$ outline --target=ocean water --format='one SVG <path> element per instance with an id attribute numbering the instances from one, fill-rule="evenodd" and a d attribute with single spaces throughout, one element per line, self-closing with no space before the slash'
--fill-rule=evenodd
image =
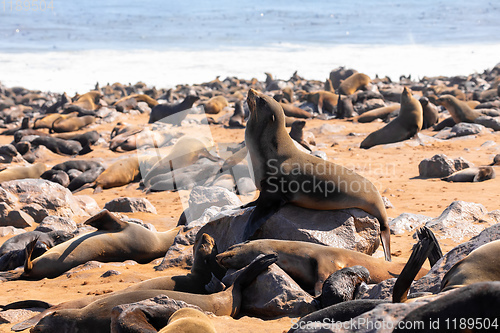
<path id="1" fill-rule="evenodd" d="M 201 1 L 190 0 L 178 1 L 162 0 L 138 1 L 126 0 L 88 1 L 64 0 L 41 1 L 52 7 L 43 11 L 17 6 L 16 1 L 0 0 L 0 81 L 8 86 L 19 85 L 34 89 L 74 92 L 84 92 L 93 88 L 96 82 L 103 84 L 110 82 L 134 83 L 140 81 L 159 87 L 168 87 L 183 83 L 199 83 L 211 80 L 218 75 L 264 79 L 266 70 L 278 78 L 287 79 L 296 71 L 305 78 L 324 80 L 336 66 L 351 67 L 371 75 L 389 76 L 396 80 L 402 75 L 465 75 L 492 67 L 500 61 L 500 3 L 494 0 L 458 1 L 443 0 L 395 1 L 381 0 L 321 1 L 275 0 L 231 1 L 227 0 Z"/>

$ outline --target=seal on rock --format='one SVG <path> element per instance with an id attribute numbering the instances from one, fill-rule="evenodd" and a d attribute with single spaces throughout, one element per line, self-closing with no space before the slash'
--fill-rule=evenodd
<path id="1" fill-rule="evenodd" d="M 140 263 L 146 263 L 152 260 L 163 256 L 172 244 L 175 237 L 179 231 L 179 227 L 160 233 L 151 231 L 140 225 L 122 221 L 107 210 L 103 210 L 87 220 L 85 224 L 98 228 L 97 231 L 82 235 L 52 248 L 41 256 L 31 261 L 32 243 L 27 246 L 27 257 L 22 278 L 30 279 L 55 278 L 70 269 L 91 260 L 97 260 L 103 262 L 134 260 Z"/>
<path id="2" fill-rule="evenodd" d="M 365 87 L 371 83 L 371 80 L 369 76 L 365 74 L 361 73 L 354 73 L 346 79 L 340 83 L 339 89 L 338 89 L 340 94 L 349 96 L 350 95 L 354 93 L 359 89 Z"/>
<path id="3" fill-rule="evenodd" d="M 321 159 L 298 150 L 285 129 L 285 117 L 280 104 L 270 97 L 250 89 L 247 100 L 250 110 L 250 114 L 245 132 L 245 141 L 251 158 L 255 184 L 260 191 L 260 197 L 253 203 L 256 207 L 252 213 L 246 227 L 245 234 L 246 239 L 252 237 L 264 222 L 286 202 L 305 208 L 320 210 L 333 210 L 349 208 L 359 208 L 376 217 L 380 224 L 382 242 L 386 259 L 390 261 L 390 234 L 385 206 L 380 194 L 374 185 L 368 180 L 355 172 L 344 167 Z M 313 187 L 313 183 L 322 185 Z M 351 186 L 356 184 L 356 190 Z"/>
<path id="4" fill-rule="evenodd" d="M 361 143 L 360 147 L 366 149 L 379 145 L 398 142 L 411 138 L 418 133 L 422 127 L 423 121 L 423 116 L 422 105 L 411 95 L 411 91 L 406 87 L 404 87 L 401 97 L 401 108 L 398 117 L 382 128 L 368 135 Z"/>
<path id="5" fill-rule="evenodd" d="M 235 109 L 233 115 L 230 117 L 228 125 L 229 128 L 245 128 L 244 122 L 245 116 L 245 114 L 243 106 L 243 101 L 239 101 L 235 103 Z"/>
<path id="6" fill-rule="evenodd" d="M 316 295 L 320 294 L 325 280 L 333 273 L 344 268 L 359 265 L 367 268 L 370 273 L 370 283 L 378 283 L 389 278 L 397 277 L 405 265 L 400 263 L 387 262 L 356 251 L 331 247 L 324 245 L 306 242 L 265 239 L 266 240 L 255 240 L 232 246 L 226 251 L 216 256 L 218 262 L 224 267 L 238 269 L 243 267 L 260 254 L 277 253 L 278 257 L 277 265 L 290 275 L 297 283 L 307 290 L 313 290 Z M 421 269 L 420 276 L 425 274 L 427 270 Z"/>

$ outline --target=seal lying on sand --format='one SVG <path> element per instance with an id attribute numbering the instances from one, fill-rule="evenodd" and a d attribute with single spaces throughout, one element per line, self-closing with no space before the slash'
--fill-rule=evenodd
<path id="1" fill-rule="evenodd" d="M 46 165 L 41 163 L 37 163 L 33 165 L 24 166 L 10 167 L 1 171 L 0 172 L 0 182 L 8 181 L 13 180 L 19 179 L 34 178 L 39 178 L 46 170 Z"/>
<path id="2" fill-rule="evenodd" d="M 248 285 L 263 271 L 269 266 L 277 260 L 276 255 L 273 254 L 256 259 L 241 272 L 232 285 L 224 291 L 208 295 L 201 295 L 165 290 L 156 290 L 152 289 L 126 292 L 114 295 L 100 299 L 88 305 L 81 309 L 66 309 L 57 310 L 39 321 L 32 331 L 38 333 L 51 332 L 70 333 L 76 332 L 83 333 L 91 333 L 110 332 L 111 316 L 111 312 L 114 306 L 136 302 L 161 295 L 165 295 L 173 299 L 182 301 L 199 307 L 204 311 L 211 312 L 218 316 L 235 316 L 240 312 L 242 298 L 241 293 L 244 288 Z"/>
<path id="3" fill-rule="evenodd" d="M 493 166 L 482 166 L 478 167 L 472 167 L 461 170 L 441 179 L 450 182 L 480 182 L 491 179 L 494 179 L 496 175 Z"/>
<path id="4" fill-rule="evenodd" d="M 390 278 L 397 277 L 403 268 L 405 264 L 384 261 L 359 252 L 306 242 L 265 239 L 266 240 L 255 240 L 232 246 L 226 251 L 216 256 L 217 260 L 223 267 L 239 269 L 245 266 L 259 254 L 277 253 L 278 257 L 277 264 L 305 289 L 309 291 L 313 289 L 316 295 L 320 294 L 325 280 L 333 273 L 343 268 L 358 265 L 365 267 L 370 273 L 370 283 L 377 283 Z M 425 275 L 426 270 L 422 269 L 419 276 Z"/>
<path id="5" fill-rule="evenodd" d="M 286 131 L 284 114 L 280 104 L 270 97 L 250 89 L 247 100 L 250 110 L 250 115 L 245 133 L 245 140 L 252 162 L 255 184 L 260 191 L 260 197 L 252 204 L 257 206 L 252 213 L 246 227 L 244 237 L 247 239 L 253 236 L 263 223 L 286 202 L 305 208 L 320 210 L 332 210 L 348 208 L 359 208 L 376 217 L 380 224 L 381 238 L 386 260 L 390 260 L 390 233 L 384 204 L 379 192 L 370 181 L 351 170 L 300 151 L 295 146 L 293 141 Z M 293 192 L 290 186 L 293 182 L 299 185 L 297 190 Z M 315 188 L 312 182 L 324 184 L 323 188 Z M 356 184 L 356 190 L 353 189 L 352 184 Z"/>
<path id="6" fill-rule="evenodd" d="M 140 263 L 145 263 L 164 255 L 171 245 L 180 228 L 177 228 L 161 233 L 153 232 L 140 225 L 122 221 L 106 210 L 102 210 L 84 223 L 99 229 L 94 232 L 82 235 L 52 248 L 41 256 L 33 260 L 31 259 L 34 243 L 30 243 L 27 247 L 27 256 L 22 277 L 28 279 L 54 278 L 74 267 L 92 260 L 96 260 L 104 262 L 134 260 Z"/>

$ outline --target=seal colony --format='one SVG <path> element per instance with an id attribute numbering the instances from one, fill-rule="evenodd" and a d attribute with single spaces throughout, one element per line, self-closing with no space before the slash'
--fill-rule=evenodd
<path id="1" fill-rule="evenodd" d="M 1 237 L 0 280 L 5 291 L 0 297 L 0 318 L 34 307 L 42 308 L 0 327 L 17 331 L 32 327 L 32 332 L 76 331 L 105 332 L 203 330 L 208 332 L 232 330 L 286 332 L 296 320 L 329 316 L 347 321 L 385 304 L 410 306 L 426 299 L 407 295 L 412 282 L 438 299 L 396 318 L 405 322 L 428 317 L 436 310 L 442 320 L 454 314 L 492 317 L 490 309 L 476 305 L 498 299 L 498 213 L 479 214 L 480 209 L 465 201 L 481 202 L 490 211 L 498 209 L 495 172 L 500 162 L 498 128 L 500 113 L 500 64 L 490 70 L 465 77 L 412 79 L 403 77 L 397 82 L 341 68 L 332 71 L 326 80 L 306 80 L 296 73 L 288 80 L 274 79 L 269 72 L 267 82 L 230 77 L 195 85 L 180 85 L 169 90 L 148 86 L 140 81 L 136 85 L 108 84 L 81 95 L 31 92 L 25 88 L 0 86 L 0 126 L 4 128 L 0 150 L 0 226 L 1 233 L 29 231 Z M 459 207 L 474 217 L 452 217 L 455 224 L 463 226 L 432 227 L 438 239 L 445 250 L 446 258 L 419 240 L 414 255 L 408 256 L 416 222 L 405 222 L 403 213 L 414 213 L 441 220 Z M 418 177 L 418 161 L 444 151 L 475 163 L 462 170 L 455 159 L 456 172 L 425 179 Z M 106 201 L 121 197 L 150 199 L 157 212 L 133 212 L 133 205 L 113 208 L 124 213 L 98 212 Z M 50 190 L 61 194 L 60 199 L 30 201 L 31 194 L 24 187 L 35 178 L 40 185 L 56 183 Z M 295 212 L 307 212 L 310 217 L 289 216 L 290 230 L 268 230 L 292 204 Z M 470 242 L 492 240 L 459 260 L 453 256 L 487 225 L 488 230 Z M 211 215 L 213 224 L 229 220 L 224 230 L 208 229 L 207 233 L 197 232 Z M 339 228 L 338 243 L 323 245 L 333 237 L 333 223 L 340 215 L 347 217 Z M 368 249 L 383 248 L 370 256 L 349 249 L 364 242 Z M 60 202 L 71 202 L 76 214 L 50 209 Z M 465 138 L 443 139 L 444 134 L 481 129 Z M 193 202 L 185 212 L 179 201 L 184 196 Z M 317 224 L 312 216 L 319 211 L 329 217 Z M 379 165 L 396 167 L 392 172 L 374 171 Z M 138 219 L 162 231 L 147 230 Z M 283 240 L 261 238 L 264 232 Z M 327 187 L 308 186 L 314 180 Z M 89 214 L 77 216 L 78 206 Z M 204 220 L 188 220 L 199 213 Z M 211 135 L 201 129 L 207 123 Z M 455 196 L 452 209 L 445 208 Z M 202 117 L 203 110 L 214 118 Z M 462 240 L 453 238 L 459 230 Z M 299 230 L 301 237 L 290 240 Z M 196 213 L 191 207 L 203 207 Z"/>

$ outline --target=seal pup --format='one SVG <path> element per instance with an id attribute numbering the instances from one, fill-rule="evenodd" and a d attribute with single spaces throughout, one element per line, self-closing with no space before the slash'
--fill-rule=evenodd
<path id="1" fill-rule="evenodd" d="M 367 149 L 377 145 L 399 142 L 410 138 L 417 134 L 421 130 L 423 122 L 423 116 L 422 105 L 411 95 L 411 91 L 406 87 L 404 87 L 401 97 L 401 106 L 399 116 L 382 128 L 368 135 L 361 143 L 360 148 Z"/>
<path id="2" fill-rule="evenodd" d="M 376 217 L 380 224 L 382 243 L 386 260 L 390 260 L 390 234 L 385 206 L 378 190 L 370 181 L 353 171 L 322 159 L 299 151 L 285 129 L 285 117 L 280 104 L 270 97 L 250 89 L 247 100 L 250 110 L 250 114 L 245 132 L 245 140 L 251 159 L 255 184 L 260 191 L 259 199 L 248 205 L 257 205 L 250 217 L 243 236 L 247 239 L 253 236 L 264 222 L 286 202 L 305 208 L 320 210 L 333 210 L 349 208 L 359 208 Z M 289 186 L 292 182 L 300 185 L 298 191 L 289 190 L 283 187 Z M 315 190 L 312 185 L 313 180 L 325 185 L 323 189 Z M 359 184 L 359 190 L 354 191 L 349 188 L 349 184 Z M 328 172 L 318 172 L 319 168 Z"/>
<path id="3" fill-rule="evenodd" d="M 220 95 L 211 98 L 207 101 L 201 104 L 204 108 L 204 112 L 207 114 L 217 114 L 221 112 L 224 108 L 228 106 L 228 102 L 226 98 L 224 96 Z"/>
<path id="4" fill-rule="evenodd" d="M 307 122 L 303 121 L 295 121 L 292 125 L 289 133 L 290 137 L 301 145 L 309 151 L 311 152 L 312 150 L 309 144 L 313 145 L 317 145 L 316 144 L 314 140 L 314 136 L 311 137 L 310 134 L 307 138 L 303 130 Z M 313 133 L 308 132 L 311 134 Z"/>
<path id="5" fill-rule="evenodd" d="M 0 172 L 0 182 L 8 181 L 13 180 L 31 178 L 39 178 L 46 170 L 45 164 L 40 163 L 36 163 L 36 164 L 25 166 L 10 167 L 1 171 Z"/>
<path id="6" fill-rule="evenodd" d="M 178 332 L 187 333 L 217 333 L 213 324 L 210 320 L 209 317 L 202 312 L 198 310 L 190 308 L 183 308 L 178 310 L 170 317 L 167 325 L 158 332 L 161 333 L 180 333 Z"/>
<path id="7" fill-rule="evenodd" d="M 51 169 L 46 171 L 39 177 L 59 184 L 64 187 L 68 186 L 70 182 L 69 175 L 65 172 L 61 170 L 57 170 Z"/>
<path id="8" fill-rule="evenodd" d="M 482 115 L 477 111 L 472 109 L 468 106 L 466 102 L 462 101 L 451 95 L 443 95 L 438 98 L 437 103 L 445 107 L 449 112 L 451 116 L 456 124 L 463 122 L 474 123 L 474 120 Z"/>
<path id="9" fill-rule="evenodd" d="M 439 115 L 438 108 L 432 103 L 431 103 L 427 97 L 421 97 L 419 100 L 422 106 L 423 112 L 423 122 L 422 129 L 426 129 L 431 127 L 435 125 L 439 120 Z"/>
<path id="10" fill-rule="evenodd" d="M 84 155 L 92 151 L 89 145 L 83 146 L 77 141 L 60 139 L 55 137 L 45 136 L 35 137 L 30 143 L 34 148 L 41 145 L 44 146 L 51 151 L 57 154 L 64 155 Z"/>
<path id="11" fill-rule="evenodd" d="M 235 103 L 235 109 L 233 115 L 229 118 L 228 128 L 245 128 L 244 122 L 245 116 L 244 108 L 243 105 L 243 101 L 240 100 Z"/>
<path id="12" fill-rule="evenodd" d="M 104 172 L 105 168 L 100 166 L 101 167 L 92 168 L 85 171 L 80 174 L 74 178 L 69 182 L 66 187 L 71 191 L 74 192 L 79 190 L 79 189 L 87 184 L 92 183 L 97 180 L 100 174 Z"/>
<path id="13" fill-rule="evenodd" d="M 75 332 L 84 333 L 91 333 L 110 332 L 111 318 L 111 314 L 113 307 L 123 304 L 127 304 L 140 301 L 161 295 L 165 295 L 170 298 L 188 303 L 199 307 L 204 311 L 211 312 L 218 316 L 230 316 L 234 317 L 240 312 L 242 297 L 242 290 L 254 280 L 259 274 L 276 261 L 276 255 L 269 255 L 257 259 L 247 266 L 235 280 L 233 284 L 225 290 L 220 292 L 208 295 L 201 295 L 165 290 L 146 290 L 132 291 L 109 296 L 95 301 L 80 309 L 63 309 L 55 311 L 41 319 L 32 330 L 32 332 L 41 333 L 51 333 L 55 331 L 62 333 L 71 333 Z"/>
<path id="14" fill-rule="evenodd" d="M 456 172 L 449 176 L 440 179 L 445 181 L 452 182 L 480 182 L 495 178 L 496 174 L 494 168 L 491 166 L 482 166 L 478 167 L 470 167 Z"/>
<path id="15" fill-rule="evenodd" d="M 314 294 L 320 295 L 324 281 L 333 273 L 344 268 L 359 265 L 367 268 L 370 273 L 370 283 L 378 283 L 389 278 L 397 277 L 403 268 L 404 264 L 384 261 L 356 251 L 331 247 L 324 245 L 306 242 L 266 239 L 259 239 L 231 246 L 228 250 L 216 256 L 217 261 L 224 267 L 238 269 L 243 267 L 260 254 L 276 253 L 278 257 L 277 265 L 290 275 L 297 283 L 307 290 L 314 290 Z M 426 275 L 426 269 L 422 269 L 418 276 Z"/>
<path id="16" fill-rule="evenodd" d="M 165 232 L 153 232 L 140 225 L 122 221 L 107 210 L 103 210 L 87 220 L 84 224 L 96 227 L 97 231 L 82 235 L 52 248 L 41 256 L 33 260 L 31 258 L 34 244 L 32 241 L 27 247 L 27 256 L 24 267 L 24 272 L 21 277 L 27 279 L 55 278 L 70 269 L 91 260 L 106 262 L 130 260 L 134 260 L 140 263 L 146 263 L 163 256 L 172 244 L 175 237 L 180 229 L 179 227 Z"/>
<path id="17" fill-rule="evenodd" d="M 168 123 L 175 125 L 180 125 L 182 121 L 188 113 L 182 111 L 192 108 L 194 103 L 199 100 L 199 96 L 189 95 L 180 103 L 176 104 L 159 104 L 153 107 L 151 111 L 150 117 L 147 123 L 153 123 L 159 120 Z M 172 117 L 173 115 L 179 113 L 176 117 Z"/>

